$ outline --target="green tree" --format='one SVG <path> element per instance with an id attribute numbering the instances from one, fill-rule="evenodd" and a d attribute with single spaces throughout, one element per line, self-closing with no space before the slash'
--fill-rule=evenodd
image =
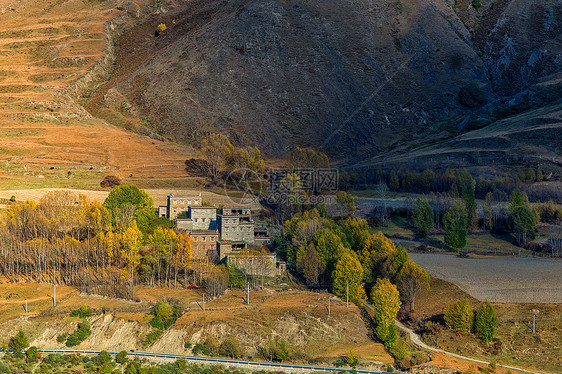
<path id="1" fill-rule="evenodd" d="M 29 342 L 28 338 L 24 332 L 20 329 L 17 334 L 10 339 L 8 346 L 9 349 L 16 351 L 20 351 L 28 347 L 29 346 Z"/>
<path id="2" fill-rule="evenodd" d="M 431 278 L 427 272 L 411 260 L 408 260 L 402 267 L 397 277 L 397 284 L 401 294 L 405 300 L 409 303 L 411 312 L 415 310 L 415 301 L 417 295 L 422 288 L 429 288 Z"/>
<path id="3" fill-rule="evenodd" d="M 32 346 L 26 350 L 26 358 L 28 362 L 35 362 L 37 359 L 38 348 L 34 346 Z"/>
<path id="4" fill-rule="evenodd" d="M 156 311 L 156 315 L 164 325 L 167 325 L 173 317 L 173 308 L 167 303 L 161 302 L 157 304 Z"/>
<path id="5" fill-rule="evenodd" d="M 140 216 L 140 221 L 147 225 L 149 221 L 156 218 L 153 199 L 143 190 L 134 185 L 116 186 L 104 201 L 104 206 L 111 212 L 113 221 L 118 230 L 123 231 L 127 229 L 132 221 L 137 220 Z M 144 229 L 143 224 L 140 229 Z"/>
<path id="6" fill-rule="evenodd" d="M 98 355 L 98 360 L 100 364 L 110 363 L 112 361 L 112 357 L 111 356 L 107 351 L 103 350 Z"/>
<path id="7" fill-rule="evenodd" d="M 125 351 L 120 351 L 116 356 L 115 361 L 120 364 L 126 364 L 128 361 L 127 352 Z"/>
<path id="8" fill-rule="evenodd" d="M 522 245 L 526 244 L 528 239 L 534 237 L 534 231 L 536 224 L 536 218 L 529 206 L 527 194 L 523 194 L 518 190 L 514 190 L 509 198 L 510 205 L 508 209 L 509 220 L 511 228 L 515 231 L 516 241 L 518 245 Z"/>
<path id="9" fill-rule="evenodd" d="M 374 311 L 374 317 L 376 324 L 375 333 L 380 340 L 388 347 L 392 347 L 396 338 L 395 332 L 394 321 L 401 305 L 399 294 L 396 286 L 392 284 L 387 278 L 383 279 L 378 279 L 371 292 L 371 301 Z"/>
<path id="10" fill-rule="evenodd" d="M 445 242 L 451 247 L 456 250 L 461 250 L 466 244 L 466 238 L 467 232 L 466 227 L 467 217 L 465 205 L 457 203 L 447 211 L 444 217 L 445 237 Z"/>
<path id="11" fill-rule="evenodd" d="M 478 227 L 478 221 L 477 206 L 475 198 L 474 180 L 470 177 L 471 178 L 467 181 L 463 191 L 463 199 L 465 203 L 467 215 L 467 227 L 471 230 L 476 230 Z"/>
<path id="12" fill-rule="evenodd" d="M 363 269 L 360 262 L 356 258 L 349 250 L 340 258 L 332 275 L 333 279 L 333 293 L 345 301 L 349 291 L 349 300 L 360 306 L 365 305 L 366 297 L 363 280 Z"/>
<path id="13" fill-rule="evenodd" d="M 414 204 L 413 209 L 413 219 L 418 229 L 419 236 L 426 236 L 433 225 L 434 216 L 433 211 L 430 205 L 425 196 L 417 198 Z"/>
<path id="14" fill-rule="evenodd" d="M 449 327 L 459 332 L 464 333 L 470 333 L 473 323 L 473 311 L 471 305 L 466 299 L 462 299 L 448 305 L 444 317 L 445 321 Z"/>
<path id="15" fill-rule="evenodd" d="M 227 336 L 220 345 L 218 350 L 220 355 L 226 357 L 232 358 L 235 359 L 239 357 L 240 357 L 240 349 L 238 341 L 232 336 Z"/>
<path id="16" fill-rule="evenodd" d="M 493 306 L 487 301 L 483 304 L 482 304 L 476 314 L 475 319 L 474 327 L 476 335 L 485 343 L 487 343 L 493 339 L 495 333 L 495 329 L 498 323 Z"/>
<path id="17" fill-rule="evenodd" d="M 336 193 L 336 203 L 340 210 L 340 216 L 345 217 L 349 217 L 356 209 L 356 208 L 353 196 L 348 193 L 344 191 L 340 191 Z"/>

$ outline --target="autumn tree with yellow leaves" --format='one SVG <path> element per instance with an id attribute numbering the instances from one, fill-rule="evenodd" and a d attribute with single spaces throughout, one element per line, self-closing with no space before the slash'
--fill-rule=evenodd
<path id="1" fill-rule="evenodd" d="M 374 319 L 376 323 L 375 333 L 380 340 L 389 348 L 393 345 L 396 339 L 396 329 L 394 322 L 401 305 L 399 294 L 396 286 L 391 283 L 388 279 L 378 279 L 371 292 L 370 297 L 374 312 Z"/>

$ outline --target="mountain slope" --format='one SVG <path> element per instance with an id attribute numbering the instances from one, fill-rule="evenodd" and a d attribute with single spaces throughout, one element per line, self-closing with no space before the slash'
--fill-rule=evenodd
<path id="1" fill-rule="evenodd" d="M 95 113 L 99 106 L 112 106 L 108 91 L 118 92 L 145 118 L 149 119 L 157 131 L 179 140 L 192 140 L 198 132 L 223 130 L 241 143 L 258 144 L 270 154 L 280 154 L 296 145 L 316 146 L 331 153 L 368 154 L 374 150 L 386 148 L 412 131 L 423 129 L 431 122 L 456 115 L 462 110 L 456 99 L 459 87 L 475 79 L 485 87 L 489 86 L 483 64 L 474 50 L 467 29 L 443 1 L 359 2 L 347 0 L 299 1 L 293 0 L 221 1 L 203 1 L 174 3 L 120 39 L 120 63 L 113 80 L 89 105 L 88 109 Z M 169 27 L 157 39 L 152 32 L 161 21 Z"/>
<path id="2" fill-rule="evenodd" d="M 367 1 L 335 0 L 169 1 L 123 37 L 118 42 L 118 66 L 108 84 L 101 88 L 87 105 L 89 111 L 104 118 L 119 117 L 125 123 L 143 120 L 152 130 L 181 142 L 196 143 L 202 133 L 213 131 L 225 132 L 236 143 L 258 145 L 270 155 L 281 155 L 296 145 L 313 146 L 337 157 L 363 158 L 434 133 L 444 123 L 462 129 L 467 116 L 482 117 L 488 122 L 521 110 L 520 103 L 530 106 L 553 102 L 562 95 L 558 90 L 528 92 L 528 87 L 561 70 L 562 1 L 536 0 L 508 0 L 486 1 L 477 12 L 470 1 L 426 0 Z M 471 81 L 476 81 L 491 104 L 477 111 L 459 105 L 458 92 Z M 168 28 L 156 38 L 153 32 L 161 22 Z M 123 115 L 123 105 L 133 109 Z M 451 137 L 445 131 L 440 137 Z"/>

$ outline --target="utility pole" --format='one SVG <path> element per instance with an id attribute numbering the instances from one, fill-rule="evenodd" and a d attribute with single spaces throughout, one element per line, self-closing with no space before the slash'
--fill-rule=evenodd
<path id="1" fill-rule="evenodd" d="M 534 309 L 532 310 L 533 314 L 533 335 L 535 334 L 536 330 L 536 315 L 539 314 L 540 311 L 536 309 Z"/>
<path id="2" fill-rule="evenodd" d="M 331 296 L 329 296 L 328 299 L 328 314 L 330 317 L 331 313 Z"/>
<path id="3" fill-rule="evenodd" d="M 56 307 L 56 284 L 53 284 L 53 306 Z"/>
<path id="4" fill-rule="evenodd" d="M 204 312 L 205 310 L 205 295 L 203 292 L 202 299 L 202 308 Z"/>
<path id="5" fill-rule="evenodd" d="M 246 285 L 246 304 L 249 305 L 250 303 L 250 291 L 249 282 L 247 282 Z"/>
<path id="6" fill-rule="evenodd" d="M 349 283 L 346 283 L 346 308 L 350 307 L 349 306 Z"/>

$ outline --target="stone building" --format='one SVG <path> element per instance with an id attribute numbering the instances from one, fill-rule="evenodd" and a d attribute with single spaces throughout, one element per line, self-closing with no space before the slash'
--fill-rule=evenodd
<path id="1" fill-rule="evenodd" d="M 173 220 L 177 218 L 182 212 L 186 212 L 190 206 L 199 207 L 203 205 L 202 202 L 201 192 L 197 195 L 187 196 L 175 196 L 172 194 L 168 195 L 167 200 L 167 206 L 161 206 L 158 208 L 159 216 L 163 216 L 165 215 L 168 219 Z"/>
<path id="2" fill-rule="evenodd" d="M 254 234 L 255 224 L 252 218 L 250 208 L 238 207 L 224 207 L 222 213 L 218 217 L 218 226 L 221 237 L 221 242 L 244 242 L 250 245 L 254 245 Z"/>

